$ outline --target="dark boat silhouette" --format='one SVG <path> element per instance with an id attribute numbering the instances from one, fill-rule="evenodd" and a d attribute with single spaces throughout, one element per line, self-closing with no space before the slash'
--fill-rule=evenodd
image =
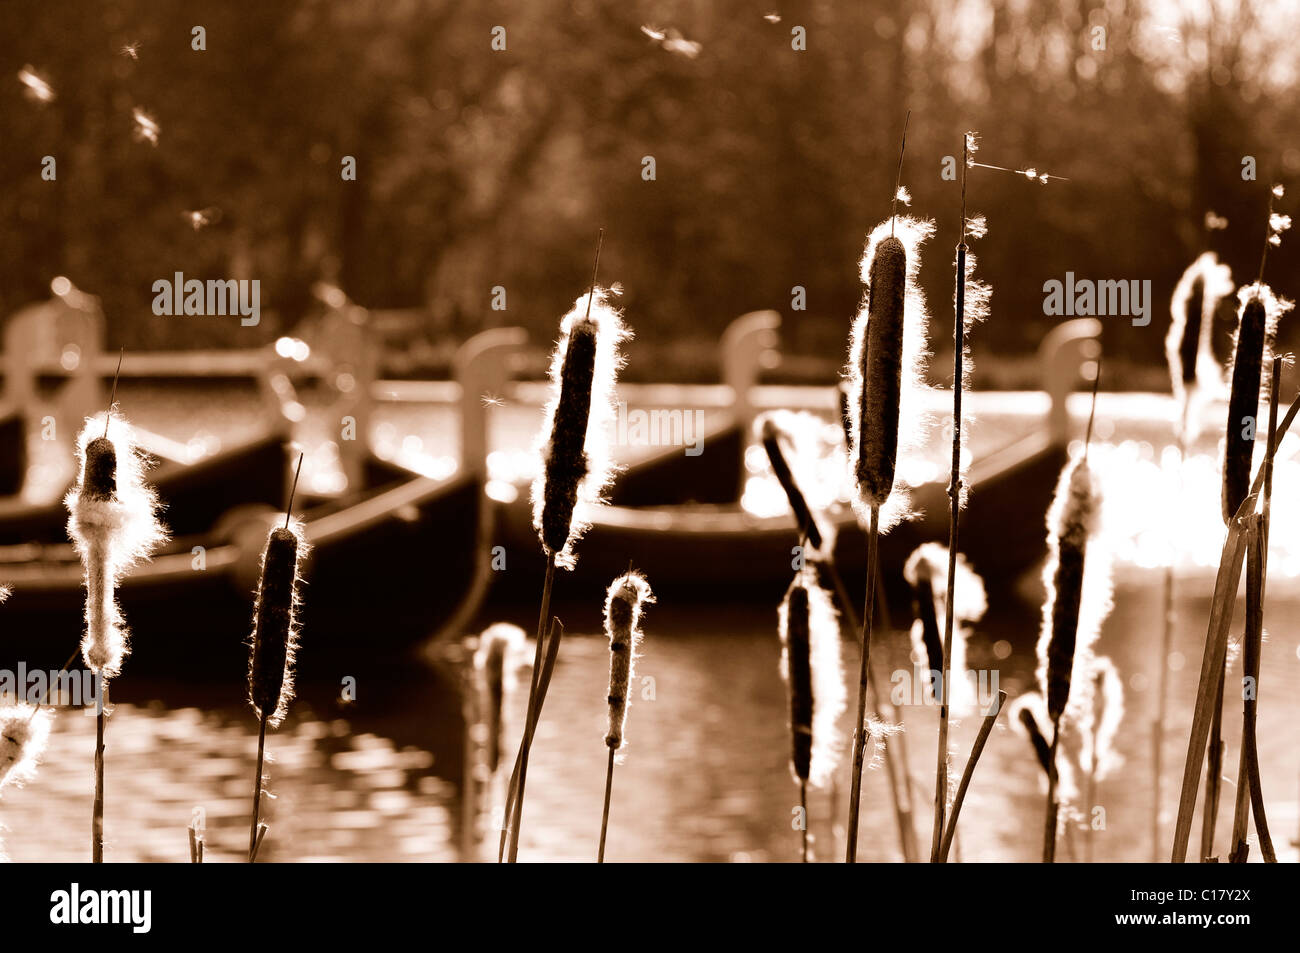
<path id="1" fill-rule="evenodd" d="M 439 481 L 382 461 L 370 461 L 364 488 L 295 513 L 302 521 L 311 550 L 303 564 L 301 676 L 313 680 L 341 679 L 374 659 L 399 656 L 442 632 L 463 632 L 487 593 L 492 511 L 485 503 L 486 455 L 469 455 L 456 475 Z M 254 503 L 227 511 L 205 534 L 176 537 L 165 550 L 124 578 L 117 593 L 134 645 L 125 670 L 242 685 L 260 556 L 268 530 L 285 517 L 283 511 Z M 12 586 L 12 596 L 0 609 L 0 667 L 12 669 L 22 660 L 29 670 L 55 670 L 78 644 L 82 630 L 82 568 L 70 544 L 0 546 L 0 582 Z M 462 346 L 457 364 L 463 392 L 473 398 L 462 400 L 462 445 L 471 446 L 485 434 L 483 406 L 476 396 L 500 386 L 503 354 L 519 346 L 522 331 L 504 329 L 482 333 Z"/>
<path id="2" fill-rule="evenodd" d="M 749 513 L 735 500 L 701 502 L 692 493 L 689 478 L 692 464 L 703 468 L 709 453 L 690 460 L 674 447 L 674 477 L 687 485 L 671 487 L 672 500 L 654 500 L 649 490 L 661 481 L 643 479 L 637 493 L 621 496 L 616 487 L 611 505 L 600 507 L 580 545 L 576 570 L 563 578 L 565 593 L 598 592 L 631 561 L 662 591 L 684 597 L 721 598 L 776 591 L 788 582 L 799 536 L 791 514 L 765 518 Z M 990 579 L 1011 582 L 1045 555 L 1044 517 L 1061 470 L 1067 460 L 1068 423 L 1064 398 L 1080 381 L 1081 364 L 1097 355 L 1098 322 L 1083 319 L 1063 325 L 1045 342 L 1040 355 L 1052 406 L 1043 427 L 976 461 L 968 474 L 970 501 L 962 516 L 962 550 L 976 569 Z M 923 516 L 903 524 L 881 539 L 880 549 L 885 582 L 900 592 L 901 567 L 908 554 L 922 542 L 948 539 L 948 509 L 945 480 L 915 488 L 912 502 Z M 544 564 L 531 523 L 531 510 L 522 498 L 501 506 L 496 542 L 525 557 L 528 571 L 501 580 L 505 594 L 525 578 L 540 578 Z M 836 562 L 854 593 L 865 579 L 865 534 L 850 511 L 827 514 L 837 531 Z M 521 598 L 530 597 L 527 585 L 518 591 Z"/>

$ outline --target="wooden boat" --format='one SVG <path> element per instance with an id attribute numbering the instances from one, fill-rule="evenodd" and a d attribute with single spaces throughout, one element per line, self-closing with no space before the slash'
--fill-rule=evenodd
<path id="1" fill-rule="evenodd" d="M 378 461 L 369 469 L 371 485 L 342 499 L 320 504 L 300 514 L 311 550 L 305 561 L 299 673 L 311 680 L 341 679 L 354 670 L 358 659 L 397 656 L 442 631 L 463 631 L 487 592 L 491 510 L 484 495 L 486 458 L 479 443 L 486 429 L 479 395 L 498 387 L 504 352 L 519 346 L 521 331 L 506 329 L 482 333 L 462 347 L 458 368 L 467 399 L 462 401 L 462 445 L 480 448 L 453 477 L 437 481 Z M 117 595 L 133 637 L 129 670 L 242 685 L 260 555 L 268 532 L 284 512 L 255 503 L 230 510 L 204 535 L 181 537 L 122 581 Z M 57 668 L 81 638 L 83 595 L 81 566 L 70 544 L 0 546 L 0 581 L 13 587 L 12 597 L 0 609 L 0 668 L 14 669 L 21 659 L 29 670 Z"/>
<path id="2" fill-rule="evenodd" d="M 661 590 L 683 596 L 740 597 L 749 592 L 770 592 L 788 583 L 798 534 L 791 514 L 766 519 L 747 512 L 737 503 L 632 506 L 616 504 L 600 508 L 580 546 L 577 569 L 565 578 L 565 592 L 595 593 L 631 561 Z M 1087 319 L 1060 326 L 1042 350 L 1045 381 L 1053 400 L 1046 426 L 975 462 L 968 475 L 971 499 L 963 515 L 962 551 L 991 584 L 1010 583 L 1045 554 L 1044 516 L 1067 455 L 1068 422 L 1064 408 L 1066 395 L 1080 379 L 1082 362 L 1096 356 L 1098 323 Z M 901 597 L 901 567 L 907 556 L 921 541 L 947 541 L 948 507 L 945 483 L 931 483 L 913 490 L 913 502 L 924 515 L 898 527 L 880 541 L 880 552 L 886 583 Z M 496 544 L 505 546 L 517 565 L 525 563 L 525 571 L 500 580 L 507 595 L 517 583 L 521 597 L 528 598 L 544 566 L 525 499 L 501 506 Z M 855 592 L 865 578 L 865 533 L 848 510 L 827 516 L 837 530 L 836 562 Z"/>
<path id="3" fill-rule="evenodd" d="M 210 530 L 220 515 L 235 506 L 261 504 L 273 507 L 284 505 L 290 451 L 288 431 L 275 427 L 264 434 L 189 464 L 166 458 L 157 453 L 145 453 L 153 465 L 149 477 L 165 507 L 164 521 L 173 535 L 186 536 Z M 66 543 L 67 510 L 60 499 L 39 505 L 13 498 L 0 500 L 0 546 L 28 543 L 53 544 Z"/>

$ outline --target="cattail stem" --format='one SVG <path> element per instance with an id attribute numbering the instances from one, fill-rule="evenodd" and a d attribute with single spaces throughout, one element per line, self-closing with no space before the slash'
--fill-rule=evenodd
<path id="1" fill-rule="evenodd" d="M 1153 788 L 1150 823 L 1151 835 L 1151 862 L 1158 862 L 1160 838 L 1160 809 L 1162 800 L 1164 739 L 1168 705 L 1169 677 L 1168 659 L 1172 650 L 1174 630 L 1176 626 L 1176 610 L 1174 598 L 1174 566 L 1172 557 L 1164 569 L 1161 643 L 1158 665 L 1157 710 L 1152 733 Z M 1180 488 L 1182 466 L 1186 456 L 1186 426 L 1189 402 L 1185 397 L 1183 404 L 1183 421 L 1177 436 Z"/>
<path id="2" fill-rule="evenodd" d="M 1171 860 L 1175 863 L 1185 862 L 1199 780 L 1199 774 L 1210 729 L 1211 699 L 1215 671 L 1222 667 L 1226 654 L 1227 634 L 1244 558 L 1244 520 L 1256 501 L 1281 436 L 1287 432 L 1300 410 L 1300 393 L 1290 406 L 1280 426 L 1271 429 L 1264 465 L 1257 474 L 1250 492 L 1238 508 L 1237 514 L 1229 523 L 1216 581 L 1203 657 L 1192 728 L 1190 732 Z"/>
<path id="3" fill-rule="evenodd" d="M 563 625 L 557 617 L 552 619 L 550 631 L 546 645 L 546 651 L 541 677 L 538 683 L 538 705 L 544 704 L 558 651 L 558 638 L 563 632 Z M 512 817 L 514 799 L 517 791 L 520 768 L 520 752 L 517 757 L 507 788 L 507 799 L 503 809 L 503 817 L 508 819 Z M 499 858 L 499 863 L 504 859 L 508 828 L 503 827 Z M 525 738 L 531 743 L 531 735 L 526 728 Z"/>
<path id="4" fill-rule="evenodd" d="M 610 747 L 608 751 L 608 757 L 603 810 L 597 862 L 604 863 L 606 839 L 611 799 L 612 785 L 616 748 Z"/>
<path id="5" fill-rule="evenodd" d="M 996 703 L 992 711 L 985 716 L 975 740 L 955 796 L 937 859 L 938 863 L 946 863 L 956 834 L 957 824 L 961 808 L 976 766 L 1007 697 L 1006 691 L 999 691 Z"/>
<path id="6" fill-rule="evenodd" d="M 1049 751 L 1047 776 L 1048 784 L 1044 836 L 1043 863 L 1054 863 L 1059 810 L 1057 796 L 1058 772 L 1057 765 L 1057 757 L 1060 735 L 1060 715 L 1053 719 L 1053 737 Z"/>
<path id="7" fill-rule="evenodd" d="M 961 435 L 964 358 L 964 313 L 966 256 L 967 246 L 962 241 L 957 247 L 956 286 L 954 332 L 953 427 L 951 468 L 948 489 L 950 516 L 945 624 L 941 678 L 938 741 L 931 862 L 938 862 L 945 822 L 948 779 L 948 741 L 951 665 L 961 492 Z"/>
<path id="8" fill-rule="evenodd" d="M 801 863 L 809 863 L 809 819 L 807 807 L 807 779 L 800 779 L 800 803 L 802 818 L 801 841 Z"/>
<path id="9" fill-rule="evenodd" d="M 96 747 L 94 760 L 95 778 L 95 792 L 93 806 L 92 829 L 92 863 L 103 863 L 104 795 L 104 748 L 105 714 L 104 695 L 106 682 L 101 671 L 95 674 L 97 693 L 96 732 Z"/>
<path id="10" fill-rule="evenodd" d="M 916 859 L 916 850 L 910 780 L 908 774 L 910 762 L 906 753 L 905 732 L 900 732 L 885 749 L 884 762 L 898 829 L 901 851 L 905 863 L 913 863 Z M 823 563 L 831 580 L 851 631 L 861 631 L 861 623 L 840 574 L 832 561 Z M 882 706 L 887 703 L 879 688 L 875 668 L 869 666 L 868 673 L 869 689 L 875 704 L 873 714 L 883 721 Z M 877 578 L 877 583 L 881 604 L 881 617 L 887 624 L 888 612 L 884 604 L 884 592 Z M 897 718 L 891 714 L 889 721 L 896 722 Z M 882 634 L 888 640 L 888 634 L 885 630 Z"/>
<path id="11" fill-rule="evenodd" d="M 260 805 L 263 782 L 263 774 L 265 743 L 268 714 L 264 711 L 259 720 L 259 731 L 252 813 L 250 832 L 249 860 L 251 864 L 255 859 L 258 840 Z"/>
<path id="12" fill-rule="evenodd" d="M 869 678 L 871 635 L 878 556 L 879 504 L 873 503 L 870 508 L 866 592 L 861 632 L 860 673 L 854 737 L 854 753 L 847 834 L 846 863 L 856 862 L 862 776 L 864 765 L 866 743 L 866 700 Z"/>
<path id="13" fill-rule="evenodd" d="M 1222 737 L 1222 723 L 1223 705 L 1226 677 L 1226 652 L 1219 673 L 1213 701 L 1213 712 L 1206 758 L 1205 796 L 1206 800 L 1202 817 L 1201 860 L 1207 860 L 1214 856 L 1213 845 L 1219 807 L 1225 743 Z"/>
<path id="14" fill-rule="evenodd" d="M 1246 566 L 1246 616 L 1243 643 L 1243 667 L 1244 690 L 1242 733 L 1235 799 L 1234 820 L 1229 860 L 1233 863 L 1245 863 L 1248 855 L 1247 831 L 1249 823 L 1252 785 L 1249 779 L 1248 765 L 1253 755 L 1257 763 L 1255 736 L 1257 721 L 1257 698 L 1262 642 L 1262 592 L 1263 576 L 1262 519 L 1258 515 L 1252 519 L 1247 545 Z"/>
<path id="15" fill-rule="evenodd" d="M 534 666 L 531 676 L 524 737 L 521 741 L 518 757 L 517 787 L 512 784 L 512 811 L 507 829 L 503 833 L 503 838 L 508 834 L 509 850 L 509 862 L 514 863 L 517 857 L 519 833 L 529 757 L 532 738 L 540 712 L 539 694 L 538 690 L 543 666 L 543 649 L 546 622 L 549 615 L 555 571 L 555 560 L 553 555 L 548 554 L 543 586 L 536 642 Z"/>

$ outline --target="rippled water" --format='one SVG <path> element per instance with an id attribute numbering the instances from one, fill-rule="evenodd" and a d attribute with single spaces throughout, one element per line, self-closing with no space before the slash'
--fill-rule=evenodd
<path id="1" fill-rule="evenodd" d="M 794 860 L 800 843 L 790 821 L 799 796 L 787 767 L 786 699 L 778 672 L 774 593 L 772 605 L 657 606 L 649 614 L 638 674 L 644 681 L 630 712 L 627 757 L 615 770 L 609 860 Z M 452 670 L 414 660 L 396 670 L 358 673 L 358 700 L 340 704 L 333 686 L 306 686 L 287 724 L 269 737 L 267 860 L 456 860 L 464 854 L 458 793 L 463 735 Z M 257 724 L 239 697 L 242 687 L 133 680 L 129 665 L 117 686 L 108 732 L 106 827 L 109 860 L 187 860 L 186 826 L 196 806 L 204 810 L 210 861 L 238 861 L 246 850 Z M 524 860 L 589 860 L 595 857 L 605 768 L 603 732 L 608 651 L 598 632 L 600 605 L 565 605 L 561 591 L 557 608 L 569 627 L 532 758 L 520 856 Z M 1114 658 L 1126 688 L 1126 713 L 1117 743 L 1127 765 L 1097 788 L 1107 829 L 1075 832 L 1059 853 L 1083 857 L 1088 837 L 1096 860 L 1144 860 L 1149 857 L 1150 725 L 1154 713 L 1161 573 L 1124 563 L 1117 570 L 1116 603 L 1097 650 Z M 0 795 L 0 842 L 16 861 L 89 859 L 94 718 L 62 710 L 36 781 Z M 1296 860 L 1300 747 L 1294 743 L 1300 700 L 1289 688 L 1300 680 L 1300 584 L 1281 576 L 1269 585 L 1259 730 L 1264 789 L 1279 857 Z M 1005 716 L 990 740 L 966 803 L 956 856 L 969 861 L 1035 860 L 1041 849 L 1041 774 L 1024 739 L 1006 728 Z M 1179 583 L 1180 620 L 1172 676 L 1161 857 L 1168 849 L 1213 579 L 1203 568 L 1188 568 Z M 974 633 L 968 661 L 972 668 L 994 670 L 1013 699 L 1031 682 L 1040 592 L 1031 577 L 1013 602 L 996 604 Z M 215 401 L 168 396 L 170 407 L 127 389 L 137 421 L 182 440 L 199 428 L 225 442 L 241 437 L 248 399 L 237 391 Z M 903 710 L 920 843 L 928 843 L 935 754 L 935 709 L 918 705 Z M 860 860 L 898 859 L 894 819 L 881 768 L 873 768 L 864 786 Z M 833 788 L 810 794 L 811 827 L 819 860 L 842 858 L 848 770 L 842 765 Z M 450 417 L 405 407 L 381 414 L 380 422 L 418 430 L 432 445 Z M 908 668 L 906 636 L 878 640 L 873 655 L 884 674 Z M 1235 780 L 1240 712 L 1230 690 L 1225 719 L 1227 773 Z M 952 737 L 958 772 L 978 726 L 973 715 L 956 726 Z M 507 762 L 518 740 L 527 673 L 506 734 Z M 487 816 L 482 847 L 468 856 L 495 856 L 495 818 Z M 1219 851 L 1228 837 L 1233 786 L 1225 782 Z M 528 626 L 531 607 L 501 606 L 501 616 Z M 856 680 L 856 649 L 844 642 L 846 680 Z M 527 429 L 528 413 L 503 432 L 511 442 Z"/>

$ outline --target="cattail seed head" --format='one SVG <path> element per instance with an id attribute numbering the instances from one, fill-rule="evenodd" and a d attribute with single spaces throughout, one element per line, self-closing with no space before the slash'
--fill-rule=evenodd
<path id="1" fill-rule="evenodd" d="M 808 594 L 806 588 L 796 582 L 787 593 L 784 611 L 785 625 L 783 629 L 784 667 L 789 694 L 792 741 L 791 767 L 795 778 L 807 781 L 810 773 L 814 706 L 811 668 Z"/>
<path id="2" fill-rule="evenodd" d="M 647 581 L 640 573 L 629 572 L 613 580 L 608 589 L 605 605 L 605 631 L 610 647 L 610 665 L 607 697 L 608 705 L 608 731 L 605 739 L 608 747 L 618 750 L 625 746 L 624 737 L 629 700 L 628 696 L 636 657 L 636 650 L 642 637 L 640 627 L 641 615 L 644 605 L 654 602 L 654 596 Z"/>
<path id="3" fill-rule="evenodd" d="M 619 312 L 608 304 L 611 292 L 598 287 L 589 295 L 582 296 L 561 322 L 561 338 L 552 359 L 550 374 L 552 395 L 545 411 L 541 463 L 532 488 L 534 523 L 545 553 L 561 566 L 571 569 L 575 562 L 574 547 L 589 524 L 590 508 L 599 504 L 615 472 L 607 447 L 604 427 L 613 417 L 613 399 L 617 373 L 622 364 L 620 346 L 631 335 L 623 326 Z"/>
<path id="4" fill-rule="evenodd" d="M 857 490 L 854 503 L 860 514 L 881 507 L 880 530 L 888 531 L 907 514 L 909 503 L 907 486 L 895 486 L 899 454 L 923 445 L 930 425 L 924 407 L 924 364 L 927 352 L 925 300 L 917 282 L 921 246 L 933 233 L 932 223 L 900 215 L 877 226 L 869 238 L 861 266 L 862 277 L 867 286 L 865 302 L 854 321 L 846 377 L 849 383 L 850 459 Z"/>
<path id="5" fill-rule="evenodd" d="M 1051 727 L 1042 696 L 1036 692 L 1028 692 L 1018 697 L 1008 708 L 1008 718 L 1013 730 L 1022 735 L 1029 741 L 1036 762 L 1042 771 L 1039 782 L 1045 785 L 1050 759 L 1050 739 L 1046 736 Z M 1063 804 L 1072 801 L 1077 794 L 1072 763 L 1063 748 L 1057 756 L 1058 795 Z M 1062 724 L 1063 735 L 1067 733 L 1072 726 L 1068 720 Z"/>
<path id="6" fill-rule="evenodd" d="M 525 642 L 525 634 L 519 627 L 508 623 L 497 623 L 487 628 L 480 636 L 473 661 L 478 695 L 479 720 L 484 732 L 484 763 L 490 775 L 495 774 L 499 766 L 506 699 L 513 687 L 513 675 Z"/>
<path id="7" fill-rule="evenodd" d="M 51 709 L 43 708 L 34 712 L 33 706 L 25 703 L 0 706 L 0 789 L 7 784 L 22 784 L 32 778 L 47 741 L 52 719 Z"/>
<path id="8" fill-rule="evenodd" d="M 167 533 L 157 517 L 158 503 L 154 490 L 144 482 L 144 460 L 136 448 L 132 431 L 125 419 L 115 413 L 88 418 L 78 438 L 79 480 L 63 501 L 69 510 L 68 531 L 85 569 L 86 602 L 82 654 L 88 668 L 106 677 L 117 676 L 129 651 L 128 634 L 115 599 L 115 589 L 122 576 L 165 541 Z"/>
<path id="9" fill-rule="evenodd" d="M 1086 672 L 1091 659 L 1091 648 L 1110 609 L 1110 559 L 1104 545 L 1089 546 L 1090 541 L 1099 540 L 1101 493 L 1086 459 L 1080 457 L 1064 468 L 1047 518 L 1049 555 L 1043 574 L 1047 596 L 1038 648 L 1038 678 L 1049 720 L 1055 723 L 1064 713 L 1069 700 L 1074 667 Z"/>
<path id="10" fill-rule="evenodd" d="M 868 314 L 867 332 L 863 347 L 857 355 L 862 385 L 856 396 L 860 425 L 854 462 L 859 491 L 867 502 L 879 506 L 887 500 L 893 487 L 897 453 L 907 255 L 902 242 L 890 236 L 878 245 L 869 269 Z"/>
<path id="11" fill-rule="evenodd" d="M 1086 677 L 1080 683 L 1078 717 L 1081 739 L 1080 762 L 1091 769 L 1099 781 L 1113 774 L 1123 763 L 1123 758 L 1117 749 L 1115 743 L 1124 714 L 1123 683 L 1113 662 L 1107 656 L 1095 656 Z"/>
<path id="12" fill-rule="evenodd" d="M 1212 339 L 1214 316 L 1220 304 L 1233 290 L 1231 270 L 1226 264 L 1221 264 L 1213 252 L 1204 252 L 1183 273 L 1171 297 L 1171 322 L 1165 345 L 1174 396 L 1180 403 L 1186 402 L 1186 439 L 1194 439 L 1199 431 L 1199 418 L 1204 406 L 1221 394 L 1223 386 L 1222 371 L 1214 357 Z"/>
<path id="13" fill-rule="evenodd" d="M 930 672 L 943 673 L 943 643 L 946 613 L 948 548 L 939 543 L 926 543 L 917 548 L 904 565 L 904 578 L 912 589 L 914 617 L 911 633 L 913 659 L 918 664 L 926 664 Z M 988 607 L 983 580 L 970 566 L 963 555 L 958 553 L 955 569 L 954 618 L 949 699 L 953 708 L 960 712 L 975 701 L 969 681 L 965 678 L 968 625 L 981 619 Z M 941 693 L 942 682 L 934 682 L 931 687 L 938 690 L 936 697 Z"/>
<path id="14" fill-rule="evenodd" d="M 85 450 L 83 488 L 88 497 L 98 500 L 110 500 L 116 491 L 116 449 L 111 441 L 104 437 L 96 437 L 87 444 Z"/>
<path id="15" fill-rule="evenodd" d="M 1269 362 L 1280 316 L 1293 307 L 1292 302 L 1276 297 L 1267 285 L 1257 283 L 1239 290 L 1240 310 L 1234 343 L 1223 466 L 1222 493 L 1222 513 L 1225 523 L 1229 523 L 1249 492 L 1256 430 L 1266 431 L 1266 427 L 1257 427 L 1259 405 L 1266 383 L 1262 368 Z"/>
<path id="16" fill-rule="evenodd" d="M 263 554 L 254 612 L 254 622 L 250 642 L 249 673 L 249 701 L 259 718 L 265 717 L 269 726 L 276 727 L 282 722 L 294 694 L 293 669 L 299 634 L 296 616 L 299 600 L 299 567 L 307 548 L 300 523 L 291 523 L 289 528 L 278 525 L 270 531 Z"/>
<path id="17" fill-rule="evenodd" d="M 811 564 L 805 563 L 804 568 L 795 576 L 778 611 L 778 629 L 782 646 L 781 673 L 788 690 L 792 745 L 791 768 L 795 778 L 822 787 L 834 772 L 838 756 L 837 722 L 845 706 L 845 690 L 841 665 L 838 617 L 829 595 L 820 585 Z"/>
<path id="18" fill-rule="evenodd" d="M 796 523 L 809 542 L 809 546 L 817 553 L 822 551 L 826 538 L 818 524 L 796 477 L 793 472 L 781 443 L 791 437 L 777 422 L 776 416 L 766 413 L 758 420 L 759 438 L 767 455 L 767 462 L 785 494 Z M 796 421 L 798 417 L 791 415 L 783 415 L 783 420 Z"/>

